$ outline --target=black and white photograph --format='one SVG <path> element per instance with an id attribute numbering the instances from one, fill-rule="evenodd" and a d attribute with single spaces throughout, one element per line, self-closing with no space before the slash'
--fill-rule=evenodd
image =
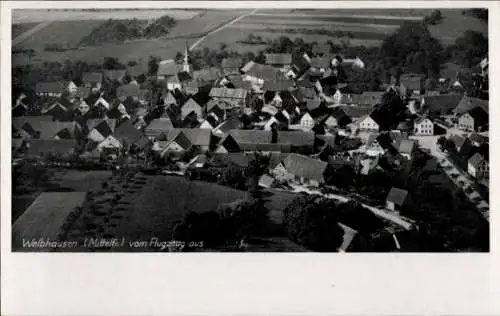
<path id="1" fill-rule="evenodd" d="M 259 8 L 183 8 L 180 1 L 175 8 L 98 8 L 13 9 L 11 20 L 11 252 L 101 252 L 226 252 L 424 253 L 490 252 L 489 191 L 490 186 L 488 8 L 463 8 Z M 4 143 L 2 155 L 9 155 Z"/>

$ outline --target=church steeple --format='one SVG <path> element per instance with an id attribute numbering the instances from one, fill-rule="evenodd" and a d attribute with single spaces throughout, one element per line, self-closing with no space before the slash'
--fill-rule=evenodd
<path id="1" fill-rule="evenodd" d="M 191 68 L 189 54 L 189 50 L 187 41 L 186 40 L 185 49 L 184 58 L 183 67 L 183 71 L 186 72 L 190 73 Z"/>

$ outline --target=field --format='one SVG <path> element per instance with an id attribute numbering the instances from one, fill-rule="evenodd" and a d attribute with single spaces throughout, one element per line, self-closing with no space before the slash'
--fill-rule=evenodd
<path id="1" fill-rule="evenodd" d="M 81 206 L 85 199 L 86 192 L 52 192 L 48 193 L 43 193 L 35 200 L 18 220 L 14 224 L 12 228 L 12 246 L 13 250 L 29 251 L 30 250 L 22 247 L 23 240 L 29 240 L 42 238 L 46 240 L 56 241 L 59 233 L 68 216 L 77 206 Z M 39 248 L 31 250 L 41 251 L 50 249 L 42 249 Z"/>
<path id="2" fill-rule="evenodd" d="M 23 23 L 21 24 L 13 24 L 12 26 L 12 30 L 11 35 L 12 33 L 12 38 L 14 38 L 23 33 L 36 26 L 39 23 Z"/>
<path id="3" fill-rule="evenodd" d="M 258 35 L 265 39 L 274 39 L 284 35 L 293 39 L 299 37 L 309 42 L 314 41 L 321 43 L 330 40 L 337 44 L 345 43 L 352 45 L 379 46 L 384 37 L 393 32 L 406 21 L 420 21 L 433 10 L 426 9 L 358 9 L 344 9 L 342 10 L 262 10 L 235 23 L 215 34 L 207 37 L 200 46 L 214 49 L 218 47 L 221 42 L 225 42 L 232 49 L 239 52 L 251 51 L 256 52 L 264 49 L 266 45 L 250 45 L 239 43 L 250 34 Z M 428 27 L 432 34 L 442 41 L 445 46 L 451 44 L 468 29 L 479 31 L 487 35 L 487 24 L 471 17 L 463 16 L 460 9 L 441 9 L 444 18 L 442 24 Z M 349 36 L 340 37 L 308 33 L 312 30 L 322 30 L 349 33 Z M 294 33 L 286 32 L 291 29 Z"/>
<path id="4" fill-rule="evenodd" d="M 168 15 L 178 20 L 190 19 L 200 13 L 200 11 L 192 10 L 172 9 L 138 10 L 113 10 L 91 11 L 83 11 L 51 10 L 37 9 L 39 10 L 27 9 L 17 9 L 12 11 L 12 23 L 26 23 L 39 22 L 56 21 L 79 20 L 96 20 L 119 19 L 132 19 L 134 18 L 147 20 L 160 17 L 164 15 Z"/>

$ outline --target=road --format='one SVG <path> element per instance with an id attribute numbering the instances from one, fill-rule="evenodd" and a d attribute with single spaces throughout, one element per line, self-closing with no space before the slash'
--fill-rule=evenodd
<path id="1" fill-rule="evenodd" d="M 33 35 L 37 32 L 50 25 L 52 22 L 48 21 L 50 22 L 45 22 L 37 24 L 37 25 L 30 29 L 18 35 L 16 38 L 12 39 L 11 47 L 12 45 L 12 47 L 20 43 L 29 37 Z"/>
<path id="2" fill-rule="evenodd" d="M 385 219 L 402 227 L 407 230 L 412 229 L 413 223 L 397 215 L 390 212 L 390 211 L 377 208 L 368 205 L 357 201 L 359 203 L 364 207 L 368 209 L 377 216 Z M 317 190 L 313 190 L 304 186 L 299 185 L 295 184 L 290 184 L 294 191 L 288 191 L 297 193 L 301 192 L 305 192 L 309 194 L 317 194 L 322 196 L 326 198 L 333 199 L 343 202 L 347 202 L 353 199 L 348 197 L 336 194 L 330 194 L 332 193 L 325 194 Z"/>
<path id="3" fill-rule="evenodd" d="M 225 28 L 235 23 L 244 18 L 253 14 L 258 10 L 256 9 L 254 9 L 254 10 L 247 14 L 242 15 L 232 20 L 216 29 L 210 32 L 201 38 L 191 45 L 189 49 L 192 50 L 196 48 L 205 38 L 216 33 Z"/>
<path id="4" fill-rule="evenodd" d="M 469 193 L 464 191 L 464 193 L 471 203 L 475 205 L 479 212 L 489 221 L 489 205 L 475 189 L 475 183 L 470 178 L 465 171 L 458 167 L 450 160 L 448 156 L 437 147 L 436 142 L 438 137 L 434 136 L 427 137 L 423 136 L 421 137 L 412 137 L 412 139 L 418 140 L 420 147 L 429 149 L 431 155 L 436 158 L 437 162 L 443 169 L 449 178 L 455 185 L 463 190 L 469 187 L 473 190 Z"/>

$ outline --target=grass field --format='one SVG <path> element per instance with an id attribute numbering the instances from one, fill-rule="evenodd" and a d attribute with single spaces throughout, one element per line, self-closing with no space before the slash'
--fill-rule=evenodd
<path id="1" fill-rule="evenodd" d="M 147 20 L 160 17 L 164 15 L 168 15 L 178 20 L 191 19 L 202 11 L 191 10 L 173 9 L 129 10 L 125 11 L 114 10 L 98 11 L 73 11 L 53 10 L 37 9 L 39 10 L 27 9 L 17 9 L 12 11 L 12 19 L 13 23 L 26 23 L 37 22 L 56 21 L 79 20 L 97 20 L 118 19 L 132 19 L 134 18 Z"/>
<path id="2" fill-rule="evenodd" d="M 112 173 L 111 171 L 91 171 L 69 170 L 62 169 L 56 173 L 54 178 L 52 181 L 58 186 L 76 191 L 90 191 L 97 190 L 101 187 L 102 183 L 111 177 Z"/>
<path id="3" fill-rule="evenodd" d="M 36 26 L 38 23 L 34 22 L 36 23 L 31 23 L 13 24 L 12 27 L 11 33 L 12 38 L 14 38 L 23 33 Z"/>
<path id="4" fill-rule="evenodd" d="M 34 49 L 42 52 L 47 44 L 59 44 L 66 48 L 76 48 L 83 37 L 87 36 L 94 29 L 105 22 L 105 20 L 87 20 L 85 21 L 60 21 L 52 23 L 46 27 L 33 34 L 14 47 L 17 49 Z"/>
<path id="5" fill-rule="evenodd" d="M 42 238 L 46 240 L 57 241 L 59 233 L 70 212 L 72 212 L 77 206 L 81 206 L 85 199 L 86 192 L 47 192 L 41 194 L 17 220 L 12 227 L 12 249 L 23 251 L 48 251 L 48 248 L 40 249 L 41 248 L 33 249 L 23 248 L 23 240 L 29 240 Z"/>

